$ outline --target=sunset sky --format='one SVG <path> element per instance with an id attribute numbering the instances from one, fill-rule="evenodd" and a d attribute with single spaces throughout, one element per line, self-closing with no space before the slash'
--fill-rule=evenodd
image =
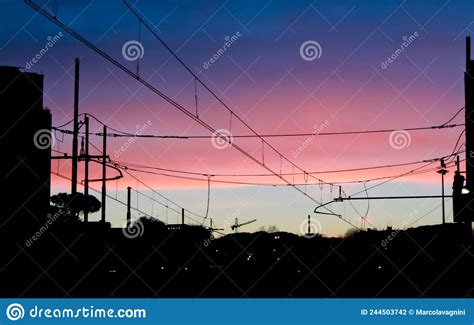
<path id="1" fill-rule="evenodd" d="M 154 27 L 156 32 L 178 55 L 235 113 L 260 134 L 310 133 L 384 129 L 401 129 L 444 124 L 464 105 L 465 37 L 474 31 L 474 1 L 425 1 L 359 0 L 334 1 L 142 1 L 136 2 L 136 7 Z M 52 111 L 54 127 L 72 120 L 74 59 L 80 57 L 80 112 L 91 114 L 111 127 L 132 133 L 140 129 L 143 134 L 172 135 L 213 135 L 205 129 L 63 31 L 63 36 L 34 64 L 24 71 L 43 73 L 45 77 L 44 105 Z M 194 114 L 195 110 L 194 79 L 151 34 L 136 18 L 121 1 L 71 1 L 57 0 L 57 17 L 135 73 L 139 62 L 139 75 Z M 307 172 L 327 171 L 419 161 L 451 154 L 462 127 L 450 129 L 405 132 L 407 142 L 400 147 L 390 141 L 390 133 L 355 135 L 268 138 L 268 143 Z M 236 216 L 242 221 L 259 219 L 240 231 L 253 231 L 263 226 L 275 225 L 282 230 L 299 233 L 309 213 L 317 221 L 321 232 L 328 235 L 342 235 L 351 227 L 334 216 L 312 214 L 317 204 L 289 186 L 265 186 L 211 183 L 209 217 L 228 232 Z M 270 173 L 232 147 L 217 149 L 210 139 L 130 139 L 109 137 L 108 154 L 116 161 L 205 174 L 266 174 Z M 24 67 L 61 30 L 21 1 L 0 0 L 3 26 L 0 32 L 0 65 Z M 378 228 L 406 226 L 423 217 L 416 225 L 440 223 L 441 219 L 440 199 L 430 200 L 382 201 L 332 203 L 329 208 L 359 226 L 360 217 L 356 209 Z M 198 181 L 132 171 L 141 181 L 184 207 L 201 215 L 206 214 L 207 194 L 207 177 L 197 175 Z M 368 195 L 437 195 L 441 193 L 440 176 L 433 170 L 440 164 L 434 163 L 430 172 L 397 179 L 368 191 Z M 217 129 L 229 130 L 232 135 L 252 134 L 199 84 L 197 90 L 199 118 Z M 392 168 L 314 175 L 328 182 L 356 181 L 401 174 L 424 165 L 420 164 Z M 129 175 L 118 181 L 108 182 L 109 195 L 125 200 L 125 189 L 128 185 L 161 202 L 166 202 Z M 175 223 L 178 215 L 134 193 L 133 206 L 164 221 Z M 308 178 L 309 185 L 299 187 L 318 201 L 326 202 L 337 196 L 337 189 Z M 122 54 L 123 44 L 138 39 L 145 49 L 139 61 L 128 61 Z M 109 199 L 107 216 L 114 226 L 121 226 L 125 219 L 125 207 Z M 261 140 L 234 138 L 235 143 L 256 158 L 262 160 Z M 254 183 L 286 184 L 277 177 L 216 177 L 210 179 Z M 318 42 L 321 50 L 317 58 L 305 60 L 299 49 L 306 41 Z M 280 173 L 280 157 L 265 146 L 263 156 L 266 166 Z M 58 133 L 53 149 L 71 152 L 71 136 Z M 70 177 L 70 167 L 67 161 L 52 161 L 52 171 Z M 363 183 L 343 184 L 344 193 L 365 196 Z M 52 176 L 52 193 L 70 190 L 67 180 Z M 238 35 L 222 55 L 217 54 L 232 35 Z M 446 192 L 451 194 L 452 168 L 445 181 Z M 293 173 L 293 167 L 288 163 L 282 163 L 281 173 Z M 35 1 L 53 12 L 53 1 Z M 448 219 L 452 223 L 451 201 L 446 199 Z M 92 135 L 92 143 L 100 148 L 102 139 Z M 306 178 L 299 174 L 293 182 L 305 184 Z M 92 132 L 102 132 L 100 124 L 93 122 Z M 93 168 L 92 178 L 100 178 L 100 169 Z M 450 123 L 464 123 L 462 113 Z M 382 181 L 372 181 L 365 184 L 369 188 Z M 391 63 L 384 64 L 392 54 L 396 56 Z M 411 37 L 410 45 L 404 46 L 404 40 Z M 127 142 L 128 148 L 115 154 Z M 100 183 L 92 183 L 93 187 L 100 189 Z M 216 54 L 215 62 L 206 64 Z"/>

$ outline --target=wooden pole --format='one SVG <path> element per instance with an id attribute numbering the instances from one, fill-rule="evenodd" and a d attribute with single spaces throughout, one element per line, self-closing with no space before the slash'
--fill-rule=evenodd
<path id="1" fill-rule="evenodd" d="M 84 194 L 87 200 L 89 193 L 89 118 L 86 114 L 84 121 L 85 125 L 85 156 L 85 170 L 84 189 Z M 87 208 L 84 212 L 84 222 L 88 222 L 88 211 Z"/>
<path id="2" fill-rule="evenodd" d="M 131 221 L 131 187 L 127 187 L 127 217 L 126 215 L 127 221 L 127 228 L 130 227 Z"/>
<path id="3" fill-rule="evenodd" d="M 72 162 L 71 185 L 71 194 L 77 194 L 77 179 L 78 157 L 78 137 L 79 123 L 78 119 L 79 111 L 78 105 L 79 105 L 78 101 L 79 95 L 79 60 L 77 57 L 75 60 L 74 92 L 74 109 L 73 132 L 72 155 Z"/>
<path id="4" fill-rule="evenodd" d="M 107 132 L 107 128 L 104 124 L 103 129 L 103 147 L 102 172 L 102 202 L 101 217 L 101 221 L 105 223 L 106 209 L 106 160 L 107 148 L 106 150 L 107 142 L 107 138 L 106 134 Z"/>

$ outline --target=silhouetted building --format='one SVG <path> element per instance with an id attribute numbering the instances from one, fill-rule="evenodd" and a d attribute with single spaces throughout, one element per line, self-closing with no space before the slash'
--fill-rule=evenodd
<path id="1" fill-rule="evenodd" d="M 0 170 L 2 210 L 0 214 L 0 231 L 15 231 L 35 226 L 45 218 L 49 207 L 50 187 L 51 125 L 51 113 L 43 108 L 43 74 L 21 72 L 19 68 L 0 66 L 0 148 L 2 152 L 2 159 Z"/>
<path id="2" fill-rule="evenodd" d="M 474 143 L 473 139 L 474 125 L 474 60 L 471 60 L 471 40 L 468 36 L 466 39 L 466 70 L 464 75 L 465 89 L 465 137 L 466 163 L 465 178 L 461 173 L 459 169 L 455 172 L 453 184 L 453 218 L 455 222 L 474 222 Z"/>

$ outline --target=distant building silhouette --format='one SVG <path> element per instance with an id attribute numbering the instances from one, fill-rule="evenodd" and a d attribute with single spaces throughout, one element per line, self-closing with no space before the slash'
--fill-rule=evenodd
<path id="1" fill-rule="evenodd" d="M 2 151 L 2 159 L 0 171 L 2 210 L 0 217 L 0 231 L 25 230 L 30 226 L 32 227 L 45 218 L 49 207 L 50 186 L 51 126 L 51 113 L 43 108 L 43 75 L 34 73 L 26 73 L 15 67 L 0 66 L 0 147 Z"/>

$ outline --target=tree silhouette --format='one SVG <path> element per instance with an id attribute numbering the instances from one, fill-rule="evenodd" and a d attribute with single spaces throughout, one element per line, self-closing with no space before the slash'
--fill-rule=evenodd
<path id="1" fill-rule="evenodd" d="M 279 231 L 278 227 L 277 227 L 274 225 L 270 225 L 266 227 L 264 226 L 261 227 L 257 230 L 260 231 L 270 233 L 274 233 Z"/>
<path id="2" fill-rule="evenodd" d="M 52 205 L 58 208 L 58 212 L 65 218 L 70 221 L 79 221 L 79 213 L 86 211 L 92 213 L 99 211 L 101 207 L 101 203 L 98 199 L 91 195 L 86 196 L 81 193 L 72 194 L 64 193 L 59 193 L 50 197 Z"/>

